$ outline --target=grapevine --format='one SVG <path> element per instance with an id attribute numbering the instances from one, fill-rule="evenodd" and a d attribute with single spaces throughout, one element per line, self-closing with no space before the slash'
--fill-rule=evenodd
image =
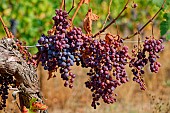
<path id="1" fill-rule="evenodd" d="M 127 64 L 132 68 L 132 72 L 134 76 L 133 80 L 137 82 L 140 86 L 142 90 L 146 89 L 144 81 L 142 77 L 144 73 L 143 69 L 146 65 L 150 60 L 150 67 L 151 71 L 157 72 L 160 65 L 158 62 L 153 61 L 152 57 L 157 56 L 154 51 L 155 49 L 157 53 L 163 51 L 163 46 L 161 45 L 162 41 L 161 39 L 155 42 L 154 46 L 149 48 L 146 46 L 155 41 L 145 41 L 143 46 L 143 50 L 137 50 L 137 53 L 135 53 L 135 49 L 132 50 L 133 54 L 132 58 L 128 53 L 128 47 L 123 45 L 123 39 L 118 35 L 113 35 L 108 33 L 105 35 L 105 39 L 96 39 L 95 37 L 105 30 L 110 25 L 120 16 L 127 7 L 128 1 L 122 11 L 121 11 L 119 16 L 111 22 L 111 23 L 98 33 L 93 36 L 89 35 L 89 32 L 91 32 L 91 29 L 86 29 L 87 35 L 82 33 L 82 29 L 71 25 L 68 16 L 67 12 L 60 9 L 56 9 L 56 16 L 53 17 L 54 25 L 52 29 L 48 31 L 48 36 L 42 35 L 38 41 L 38 46 L 37 46 L 39 50 L 37 58 L 40 56 L 40 60 L 44 69 L 49 71 L 49 80 L 52 76 L 56 76 L 53 73 L 59 69 L 60 71 L 61 77 L 65 82 L 64 86 L 72 88 L 74 80 L 76 75 L 71 72 L 70 66 L 73 66 L 75 61 L 77 66 L 81 65 L 82 68 L 91 68 L 87 74 L 89 76 L 89 80 L 85 82 L 86 87 L 90 89 L 92 93 L 93 100 L 91 106 L 96 110 L 96 105 L 100 105 L 99 100 L 101 97 L 104 102 L 108 104 L 116 102 L 115 94 L 117 96 L 114 92 L 117 87 L 129 81 L 125 68 Z M 145 53 L 147 52 L 151 53 L 155 55 L 150 55 L 147 59 Z M 93 11 L 89 10 L 89 15 Z M 159 44 L 157 48 L 157 43 Z M 97 15 L 91 14 L 95 16 Z"/>
<path id="2" fill-rule="evenodd" d="M 119 17 L 125 12 L 128 7 L 130 0 L 127 0 L 125 5 L 116 18 L 113 19 L 109 24 L 104 27 L 109 16 L 109 13 L 101 30 L 99 30 L 96 34 L 92 34 L 92 22 L 97 21 L 99 17 L 96 14 L 92 13 L 92 9 L 89 9 L 84 20 L 83 27 L 87 34 L 83 33 L 83 29 L 79 27 L 73 26 L 73 21 L 78 11 L 83 3 L 89 4 L 89 1 L 81 0 L 75 12 L 71 18 L 69 14 L 74 7 L 74 0 L 73 1 L 72 7 L 67 13 L 65 6 L 65 0 L 62 0 L 62 4 L 59 9 L 55 9 L 55 16 L 52 18 L 53 22 L 52 28 L 45 35 L 45 33 L 40 36 L 36 46 L 39 51 L 34 55 L 28 52 L 28 48 L 21 42 L 17 39 L 15 39 L 11 32 L 9 32 L 2 19 L 0 18 L 8 38 L 5 38 L 5 40 L 12 40 L 11 47 L 6 47 L 8 51 L 12 51 L 15 57 L 14 61 L 25 66 L 21 67 L 28 67 L 31 71 L 26 70 L 22 69 L 21 71 L 27 72 L 27 75 L 18 72 L 19 68 L 15 69 L 15 72 L 8 74 L 8 71 L 0 72 L 0 98 L 1 96 L 0 105 L 0 111 L 6 107 L 6 100 L 8 97 L 8 91 L 9 87 L 13 87 L 17 88 L 21 95 L 24 92 L 29 92 L 28 101 L 21 106 L 21 112 L 23 108 L 27 112 L 29 108 L 33 110 L 34 106 L 37 113 L 38 110 L 44 110 L 44 113 L 46 112 L 47 106 L 43 104 L 43 101 L 41 100 L 42 96 L 40 96 L 39 85 L 35 71 L 39 64 L 43 66 L 44 70 L 47 70 L 49 74 L 48 80 L 52 78 L 56 77 L 56 72 L 60 72 L 61 78 L 65 81 L 64 86 L 66 87 L 73 88 L 75 79 L 77 75 L 72 72 L 71 67 L 75 65 L 80 66 L 83 68 L 88 68 L 89 70 L 87 73 L 88 80 L 85 82 L 85 86 L 92 92 L 92 101 L 91 105 L 95 110 L 100 103 L 99 100 L 101 99 L 108 104 L 112 104 L 117 101 L 116 99 L 117 93 L 116 95 L 115 91 L 118 87 L 126 83 L 130 80 L 126 71 L 126 67 L 129 66 L 132 72 L 133 76 L 133 81 L 137 82 L 140 86 L 140 90 L 145 90 L 146 86 L 143 77 L 144 73 L 144 68 L 149 64 L 151 73 L 158 73 L 159 69 L 161 65 L 157 60 L 159 57 L 159 53 L 164 50 L 163 39 L 156 39 L 154 36 L 146 37 L 143 43 L 139 43 L 140 39 L 138 37 L 138 45 L 135 45 L 131 56 L 128 46 L 124 45 L 124 41 L 133 37 L 140 34 L 140 33 L 158 14 L 163 8 L 166 0 L 164 0 L 162 6 L 154 16 L 135 33 L 124 38 L 118 33 L 116 35 L 106 32 L 103 39 L 99 37 L 106 29 L 116 22 Z M 133 4 L 132 8 L 136 8 L 138 4 L 134 3 Z M 33 109 L 31 105 L 28 105 L 28 103 L 34 103 Z M 28 85 L 31 90 L 24 90 L 28 88 Z M 30 96 L 31 94 L 36 95 L 36 97 Z M 0 45 L 1 49 L 5 46 Z M 10 60 L 8 59 L 4 59 L 1 61 Z M 3 67 L 0 63 L 0 68 Z M 23 83 L 25 86 L 23 89 Z M 41 107 L 36 107 L 39 105 Z M 16 55 L 18 54 L 22 56 Z M 109 11 L 110 14 L 110 8 Z"/>

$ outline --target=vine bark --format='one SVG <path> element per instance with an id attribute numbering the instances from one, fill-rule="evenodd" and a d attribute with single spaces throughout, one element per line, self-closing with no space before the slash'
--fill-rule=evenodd
<path id="1" fill-rule="evenodd" d="M 24 106 L 28 108 L 30 107 L 30 102 L 31 98 L 36 98 L 37 100 L 38 101 L 43 103 L 43 102 L 40 90 L 40 83 L 38 77 L 36 73 L 36 70 L 33 65 L 29 64 L 27 64 L 26 59 L 25 61 L 22 57 L 22 54 L 18 51 L 15 40 L 12 38 L 5 38 L 1 40 L 0 41 L 0 76 L 4 76 L 8 75 L 13 76 L 16 81 L 18 85 L 19 97 L 20 104 L 20 108 L 21 110 Z M 47 111 L 39 111 L 39 113 L 47 113 Z"/>

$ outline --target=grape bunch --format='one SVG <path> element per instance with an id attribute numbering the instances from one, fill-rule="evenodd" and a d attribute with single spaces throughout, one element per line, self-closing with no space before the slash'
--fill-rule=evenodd
<path id="1" fill-rule="evenodd" d="M 146 41 L 145 39 L 143 47 L 144 47 L 143 51 L 145 52 L 148 52 L 149 53 L 149 57 L 148 57 L 150 64 L 150 68 L 151 72 L 153 72 L 157 73 L 159 70 L 159 66 L 160 68 L 161 64 L 155 60 L 158 58 L 159 58 L 158 53 L 164 50 L 164 46 L 162 45 L 163 41 L 162 39 L 157 40 L 153 37 L 146 37 Z"/>
<path id="2" fill-rule="evenodd" d="M 54 26 L 55 26 L 57 30 L 56 33 L 57 31 L 61 33 L 65 33 L 66 31 L 70 26 L 68 18 L 68 13 L 67 12 L 60 9 L 56 9 L 56 16 L 53 17 L 54 22 Z"/>
<path id="3" fill-rule="evenodd" d="M 125 68 L 128 63 L 132 70 L 134 76 L 133 80 L 140 84 L 141 89 L 145 91 L 145 84 L 141 74 L 144 74 L 144 66 L 150 61 L 150 68 L 152 72 L 158 72 L 160 64 L 155 60 L 160 57 L 156 54 L 162 51 L 164 47 L 161 45 L 163 41 L 161 40 L 156 40 L 153 38 L 147 38 L 144 43 L 143 48 L 144 49 L 138 48 L 137 52 L 135 49 L 131 51 L 133 52 L 132 59 L 128 53 L 128 47 L 123 45 L 123 41 L 119 35 L 114 36 L 108 33 L 106 34 L 105 39 L 94 39 L 90 36 L 83 35 L 81 28 L 73 27 L 72 26 L 68 16 L 67 12 L 57 8 L 56 12 L 56 16 L 53 17 L 54 25 L 52 29 L 48 31 L 48 35 L 42 35 L 38 41 L 37 48 L 38 48 L 38 52 L 35 58 L 37 61 L 37 65 L 40 61 L 44 69 L 49 71 L 49 75 L 48 79 L 56 76 L 55 73 L 59 70 L 62 79 L 65 80 L 64 86 L 71 88 L 73 87 L 73 83 L 76 75 L 71 72 L 71 68 L 75 63 L 78 67 L 80 64 L 82 68 L 91 68 L 87 74 L 89 76 L 89 80 L 85 82 L 86 87 L 90 89 L 92 93 L 93 100 L 91 105 L 95 110 L 98 104 L 100 106 L 99 99 L 102 98 L 104 102 L 108 104 L 116 102 L 116 96 L 117 96 L 114 92 L 117 87 L 129 81 Z M 149 54 L 149 56 L 146 55 L 147 51 Z"/>
<path id="4" fill-rule="evenodd" d="M 65 80 L 64 86 L 69 86 L 71 89 L 73 86 L 74 79 L 76 75 L 72 73 L 70 67 L 74 65 L 75 61 L 78 66 L 80 63 L 80 56 L 81 58 L 80 47 L 81 47 L 83 43 L 83 39 L 87 38 L 82 32 L 81 28 L 77 28 L 77 27 L 70 28 L 70 25 L 67 19 L 68 15 L 65 11 L 60 10 L 56 10 L 56 15 L 57 16 L 53 17 L 55 29 L 53 29 L 53 35 L 46 36 L 43 34 L 38 41 L 38 45 L 37 46 L 39 51 L 37 57 L 44 67 L 44 69 L 49 71 L 49 78 L 53 77 L 52 73 L 57 71 L 59 69 L 61 76 L 62 79 Z"/>
<path id="5" fill-rule="evenodd" d="M 144 66 L 148 63 L 148 58 L 146 58 L 145 52 L 141 51 L 139 51 L 136 53 L 135 54 L 135 49 L 133 49 L 132 52 L 134 56 L 134 58 L 132 58 L 129 64 L 129 67 L 134 68 L 131 70 L 134 76 L 133 79 L 133 81 L 137 82 L 140 86 L 141 90 L 145 90 L 146 89 L 144 81 L 142 77 L 142 74 L 144 74 L 144 69 L 143 71 Z"/>
<path id="6" fill-rule="evenodd" d="M 86 87 L 90 89 L 93 93 L 92 94 L 93 100 L 91 106 L 95 108 L 96 110 L 96 105 L 100 105 L 100 103 L 98 102 L 101 97 L 106 104 L 115 103 L 116 99 L 113 94 L 116 87 L 128 81 L 127 75 L 125 69 L 125 65 L 127 64 L 127 60 L 131 58 L 128 54 L 128 47 L 124 46 L 121 46 L 122 40 L 120 39 L 112 39 L 110 44 L 109 45 L 110 41 L 104 40 L 98 40 L 89 38 L 85 40 L 81 50 L 82 56 L 82 66 L 85 67 L 89 67 L 91 68 L 89 72 L 86 74 L 91 78 L 86 82 L 85 83 Z"/>
<path id="7" fill-rule="evenodd" d="M 38 41 L 38 51 L 37 58 L 39 62 L 41 62 L 44 69 L 49 71 L 49 78 L 56 75 L 52 74 L 58 70 L 60 71 L 61 77 L 65 81 L 64 86 L 69 86 L 71 89 L 73 86 L 74 79 L 76 75 L 72 73 L 70 67 L 76 63 L 76 65 L 80 65 L 84 68 L 90 67 L 91 69 L 87 75 L 91 78 L 85 83 L 87 88 L 91 89 L 93 98 L 92 106 L 96 109 L 96 104 L 99 105 L 98 101 L 100 97 L 107 103 L 114 103 L 116 100 L 114 96 L 113 96 L 115 88 L 120 85 L 128 81 L 127 75 L 125 69 L 125 65 L 127 64 L 127 60 L 130 58 L 128 54 L 128 47 L 122 45 L 123 42 L 118 35 L 118 37 L 113 37 L 108 34 L 105 40 L 100 40 L 92 39 L 92 37 L 83 34 L 81 28 L 74 27 L 72 28 L 69 22 L 68 15 L 65 11 L 60 10 L 56 9 L 56 16 L 53 17 L 54 25 L 52 29 L 48 33 L 49 35 L 47 36 L 43 34 Z"/>
<path id="8" fill-rule="evenodd" d="M 15 83 L 12 76 L 8 75 L 3 75 L 3 77 L 0 73 L 0 110 L 1 110 L 6 107 L 6 101 L 8 98 L 8 90 L 10 85 L 13 85 L 14 87 L 14 83 Z"/>
<path id="9" fill-rule="evenodd" d="M 161 39 L 157 40 L 153 38 L 155 37 L 146 37 L 146 41 L 145 39 L 143 46 L 143 48 L 144 49 L 138 48 L 137 54 L 135 49 L 132 50 L 132 51 L 134 58 L 132 58 L 129 64 L 129 67 L 133 68 L 132 70 L 133 76 L 134 74 L 133 81 L 136 81 L 140 86 L 141 90 L 145 90 L 145 88 L 146 90 L 144 81 L 141 75 L 145 73 L 143 69 L 146 64 L 150 62 L 150 68 L 151 72 L 153 72 L 157 73 L 159 69 L 160 65 L 161 66 L 159 62 L 156 61 L 157 58 L 159 58 L 158 53 L 162 51 L 163 51 L 164 47 L 163 44 L 162 46 L 163 40 Z M 147 58 L 146 54 L 148 51 L 149 55 Z"/>

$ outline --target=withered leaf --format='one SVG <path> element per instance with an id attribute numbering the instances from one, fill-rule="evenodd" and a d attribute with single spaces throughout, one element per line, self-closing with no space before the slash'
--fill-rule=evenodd
<path id="1" fill-rule="evenodd" d="M 48 35 L 54 35 L 54 34 L 56 30 L 56 26 L 53 26 L 53 28 L 49 30 L 48 30 L 47 34 L 48 32 Z"/>
<path id="2" fill-rule="evenodd" d="M 107 33 L 105 37 L 106 44 L 107 43 L 109 44 L 113 41 L 114 37 L 114 36 L 109 33 Z"/>
<path id="3" fill-rule="evenodd" d="M 99 18 L 96 14 L 92 13 L 92 9 L 89 9 L 83 22 L 83 25 L 84 29 L 88 35 L 91 35 L 92 27 L 92 21 L 94 20 L 95 21 L 99 19 L 97 18 Z"/>

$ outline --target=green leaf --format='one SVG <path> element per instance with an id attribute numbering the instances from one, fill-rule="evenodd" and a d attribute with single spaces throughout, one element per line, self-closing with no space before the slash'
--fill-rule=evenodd
<path id="1" fill-rule="evenodd" d="M 170 32 L 166 37 L 167 40 L 170 40 Z"/>
<path id="2" fill-rule="evenodd" d="M 163 0 L 152 0 L 152 1 L 156 6 L 161 7 L 163 3 Z"/>
<path id="3" fill-rule="evenodd" d="M 161 36 L 164 36 L 162 35 L 166 34 L 167 30 L 168 32 L 169 26 L 167 21 L 162 21 L 160 25 Z"/>
<path id="4" fill-rule="evenodd" d="M 163 17 L 165 18 L 168 23 L 170 25 L 170 13 L 165 13 Z M 169 27 L 170 27 L 170 26 Z"/>
<path id="5" fill-rule="evenodd" d="M 160 26 L 161 36 L 162 36 L 167 33 L 167 32 L 170 28 L 170 13 L 165 13 L 163 17 L 164 17 L 165 20 L 161 22 Z"/>
<path id="6" fill-rule="evenodd" d="M 32 103 L 36 102 L 37 99 L 36 98 L 32 98 L 30 101 L 30 110 L 32 107 Z"/>

